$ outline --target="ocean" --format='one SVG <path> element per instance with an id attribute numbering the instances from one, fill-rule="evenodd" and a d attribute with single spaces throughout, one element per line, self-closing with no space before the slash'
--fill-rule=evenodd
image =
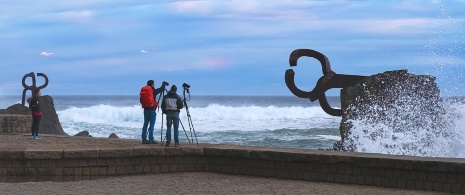
<path id="1" fill-rule="evenodd" d="M 332 149 L 334 144 L 341 140 L 339 126 L 342 118 L 328 115 L 320 107 L 318 101 L 314 102 L 293 96 L 199 96 L 186 94 L 186 106 L 180 113 L 181 124 L 179 131 L 179 138 L 181 142 L 223 144 L 308 149 L 320 149 L 325 150 Z M 59 119 L 64 131 L 71 136 L 85 130 L 93 137 L 107 137 L 112 133 L 127 139 L 140 139 L 143 122 L 143 112 L 137 95 L 93 96 L 78 95 L 76 96 L 52 96 Z M 426 155 L 433 156 L 460 158 L 465 158 L 465 132 L 464 125 L 465 103 L 461 101 L 453 101 L 453 124 L 451 129 L 444 130 L 450 137 L 438 137 L 425 147 L 432 151 Z M 359 152 L 381 153 L 399 155 L 425 156 L 423 152 L 407 151 L 399 145 L 404 145 L 406 141 L 415 143 L 424 138 L 414 135 L 402 135 L 396 134 L 397 139 L 390 139 L 389 135 L 376 139 L 376 144 L 373 139 L 358 139 Z M 166 122 L 162 120 L 161 110 L 157 110 L 157 114 L 155 126 L 155 140 L 163 140 L 166 129 Z M 5 108 L 21 101 L 21 96 L 0 96 L 0 108 Z M 340 108 L 340 97 L 328 97 L 329 104 L 335 108 Z M 424 136 L 431 137 L 431 133 L 426 130 L 419 129 Z M 402 140 L 402 143 L 396 143 L 397 140 Z M 190 116 L 191 124 L 189 121 L 188 112 Z"/>

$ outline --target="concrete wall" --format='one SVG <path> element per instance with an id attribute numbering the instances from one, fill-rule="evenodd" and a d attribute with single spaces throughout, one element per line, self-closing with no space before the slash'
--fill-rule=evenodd
<path id="1" fill-rule="evenodd" d="M 0 134 L 15 133 L 28 133 L 32 130 L 30 130 L 32 123 L 32 116 L 28 115 L 2 114 L 0 116 Z"/>
<path id="2" fill-rule="evenodd" d="M 125 148 L 78 148 L 40 147 L 26 148 L 20 147 L 0 148 L 0 182 L 53 181 L 72 181 L 86 179 L 95 179 L 116 176 L 179 172 L 211 172 L 312 181 L 378 186 L 384 187 L 458 193 L 465 193 L 465 159 L 411 157 L 375 154 L 293 149 L 249 147 L 241 146 L 203 144 L 199 147 L 166 148 L 157 146 L 141 145 Z"/>

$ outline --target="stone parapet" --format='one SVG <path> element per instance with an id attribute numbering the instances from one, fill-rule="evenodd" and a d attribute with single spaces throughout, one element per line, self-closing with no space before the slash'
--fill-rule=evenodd
<path id="1" fill-rule="evenodd" d="M 32 116 L 28 115 L 10 114 L 1 114 L 0 117 L 0 134 L 25 133 L 30 133 L 30 129 L 32 124 Z"/>
<path id="2" fill-rule="evenodd" d="M 63 181 L 70 181 L 103 178 L 117 176 L 178 172 L 212 172 L 253 176 L 348 184 L 367 185 L 394 188 L 442 192 L 465 193 L 465 160 L 456 158 L 432 158 L 360 153 L 297 149 L 202 144 L 198 147 L 193 145 L 185 145 L 179 148 L 167 148 L 156 145 L 139 145 L 128 147 L 119 147 L 115 148 L 103 147 L 61 148 L 56 146 L 44 147 L 0 147 L 0 182 Z"/>

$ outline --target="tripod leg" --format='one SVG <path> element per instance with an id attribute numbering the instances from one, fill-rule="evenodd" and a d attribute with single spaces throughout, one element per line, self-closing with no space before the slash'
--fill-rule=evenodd
<path id="1" fill-rule="evenodd" d="M 162 111 L 162 117 L 161 121 L 162 119 L 161 124 L 161 135 L 160 140 L 163 145 L 163 124 L 164 120 L 163 119 L 163 114 L 164 114 Z"/>
<path id="2" fill-rule="evenodd" d="M 181 121 L 180 119 L 179 122 L 181 125 L 185 133 L 187 139 L 190 144 L 191 142 L 191 140 L 190 140 L 188 135 L 186 131 L 182 122 Z"/>
<path id="3" fill-rule="evenodd" d="M 188 119 L 189 127 L 191 131 L 192 144 L 194 142 L 193 139 L 192 132 L 193 132 L 196 139 L 197 145 L 198 146 L 199 146 L 198 143 L 197 137 L 195 131 L 192 121 L 191 117 L 187 104 L 188 103 L 184 101 L 187 115 Z"/>
<path id="4" fill-rule="evenodd" d="M 186 101 L 185 92 L 187 91 L 189 94 L 188 88 L 184 87 L 183 97 L 184 96 L 183 102 L 185 106 L 186 112 L 188 119 L 189 126 L 191 134 L 192 142 L 193 144 L 193 138 L 192 133 L 193 131 L 195 136 L 197 143 L 198 148 L 199 146 L 196 134 L 194 128 L 191 117 L 189 111 L 188 106 Z M 190 98 L 190 93 L 189 96 Z M 187 132 L 186 135 L 187 137 Z"/>
<path id="5" fill-rule="evenodd" d="M 196 134 L 192 121 L 191 117 L 190 119 L 189 122 L 190 120 L 190 125 L 192 128 L 192 132 L 193 132 L 196 139 L 197 145 L 198 146 L 199 146 Z"/>

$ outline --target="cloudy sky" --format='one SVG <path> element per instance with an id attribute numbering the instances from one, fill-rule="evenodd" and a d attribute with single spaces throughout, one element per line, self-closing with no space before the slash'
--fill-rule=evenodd
<path id="1" fill-rule="evenodd" d="M 449 95 L 465 95 L 465 90 L 459 88 L 464 83 L 465 51 L 465 35 L 463 31 L 465 20 L 465 0 L 392 0 L 388 1 L 340 0 L 189 0 L 85 0 L 73 1 L 43 0 L 39 1 L 3 0 L 0 6 L 0 95 L 21 95 L 23 88 L 20 81 L 28 72 L 45 73 L 50 81 L 42 94 L 53 95 L 137 95 L 141 87 L 150 79 L 155 80 L 157 87 L 164 80 L 179 86 L 186 82 L 191 85 L 191 95 L 292 95 L 284 83 L 284 73 L 289 67 L 289 55 L 294 49 L 307 48 L 319 51 L 329 58 L 332 70 L 340 74 L 371 75 L 391 70 L 406 69 L 413 74 L 430 74 L 436 76 L 442 93 Z M 312 90 L 318 78 L 322 76 L 321 67 L 314 58 L 301 58 L 295 69 L 297 87 L 306 90 Z M 338 88 L 328 91 L 329 95 L 338 95 Z M 38 86 L 44 82 L 40 76 L 37 80 Z M 31 84 L 32 80 L 28 78 L 26 83 Z"/>

